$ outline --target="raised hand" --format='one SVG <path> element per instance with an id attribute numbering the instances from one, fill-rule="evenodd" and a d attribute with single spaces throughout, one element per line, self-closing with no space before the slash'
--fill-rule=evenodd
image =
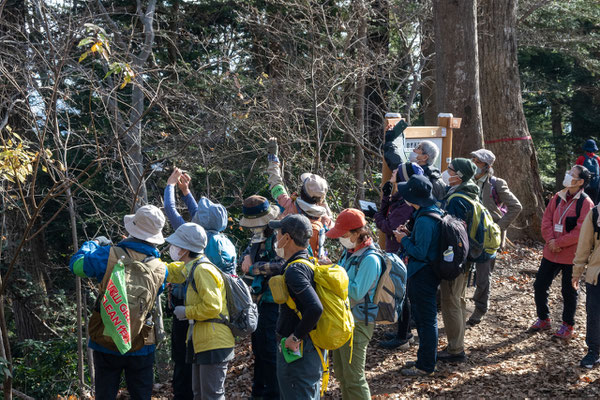
<path id="1" fill-rule="evenodd" d="M 186 196 L 189 194 L 189 185 L 191 181 L 191 177 L 186 173 L 182 173 L 177 184 L 179 189 L 181 190 L 183 195 Z"/>
<path id="2" fill-rule="evenodd" d="M 175 167 L 172 173 L 167 180 L 167 185 L 174 185 L 178 183 L 180 178 L 183 173 L 179 168 Z"/>

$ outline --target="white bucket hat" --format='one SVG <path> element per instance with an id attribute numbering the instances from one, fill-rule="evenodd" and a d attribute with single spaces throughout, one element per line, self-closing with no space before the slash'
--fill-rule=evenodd
<path id="1" fill-rule="evenodd" d="M 167 242 L 178 247 L 197 253 L 202 253 L 207 245 L 207 238 L 205 230 L 203 227 L 195 223 L 185 223 L 180 226 L 173 234 L 166 238 Z"/>
<path id="2" fill-rule="evenodd" d="M 154 205 L 145 205 L 138 209 L 135 214 L 125 215 L 124 218 L 124 226 L 128 233 L 133 237 L 150 243 L 159 245 L 165 242 L 162 232 L 165 222 L 165 217 L 162 211 Z"/>

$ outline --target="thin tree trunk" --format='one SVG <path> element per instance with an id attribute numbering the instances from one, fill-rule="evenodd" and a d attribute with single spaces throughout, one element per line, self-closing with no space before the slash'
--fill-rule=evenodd
<path id="1" fill-rule="evenodd" d="M 568 168 L 568 152 L 565 152 L 564 144 L 564 137 L 562 123 L 562 119 L 563 115 L 562 110 L 562 105 L 557 101 L 553 101 L 551 105 L 551 124 L 554 144 L 556 164 L 555 183 L 555 190 L 557 191 L 563 188 L 562 182 L 564 175 Z"/>
<path id="2" fill-rule="evenodd" d="M 423 26 L 422 33 L 423 33 L 422 50 L 422 59 L 424 63 L 421 79 L 421 103 L 424 110 L 424 125 L 431 126 L 437 125 L 437 110 L 435 100 L 436 91 L 435 90 L 435 44 L 433 40 L 434 31 L 432 18 L 427 18 L 422 22 Z"/>
<path id="3" fill-rule="evenodd" d="M 362 145 L 364 143 L 365 129 L 365 101 L 366 79 L 365 72 L 363 68 L 366 54 L 366 39 L 367 25 L 366 21 L 364 0 L 356 0 L 356 6 L 357 14 L 359 19 L 358 26 L 357 51 L 356 55 L 358 74 L 356 86 L 356 99 L 354 109 L 354 117 L 356 121 L 356 132 L 358 144 L 355 147 L 354 173 L 357 184 L 356 200 L 364 199 L 365 163 L 364 151 Z"/>
<path id="4" fill-rule="evenodd" d="M 506 180 L 511 190 L 523 204 L 523 211 L 513 226 L 517 228 L 517 232 L 511 231 L 530 238 L 541 239 L 541 221 L 544 205 L 538 163 L 535 149 L 529 133 L 523 110 L 517 56 L 516 19 L 517 10 L 517 0 L 499 0 L 481 2 L 480 42 L 482 107 L 483 113 L 483 125 L 486 136 L 486 145 L 497 157 L 494 166 L 497 175 Z"/>
<path id="5" fill-rule="evenodd" d="M 433 8 L 435 36 L 436 61 L 436 105 L 438 112 L 451 113 L 458 117 L 462 118 L 462 125 L 460 130 L 454 132 L 453 141 L 453 157 L 467 157 L 470 152 L 483 147 L 482 115 L 480 103 L 478 47 L 477 40 L 477 23 L 476 0 L 433 0 Z"/>

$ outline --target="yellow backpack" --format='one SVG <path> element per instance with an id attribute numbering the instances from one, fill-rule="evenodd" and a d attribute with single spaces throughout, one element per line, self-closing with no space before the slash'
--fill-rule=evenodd
<path id="1" fill-rule="evenodd" d="M 313 269 L 314 273 L 315 290 L 323 306 L 323 312 L 314 330 L 310 332 L 311 340 L 317 349 L 323 365 L 323 380 L 321 390 L 321 396 L 326 390 L 329 376 L 328 367 L 328 355 L 322 350 L 334 350 L 339 348 L 349 341 L 351 346 L 354 326 L 354 321 L 348 297 L 348 287 L 349 281 L 348 276 L 344 268 L 336 264 L 328 265 L 319 265 L 315 257 L 310 260 L 300 259 L 291 262 L 288 267 L 295 263 L 302 263 Z M 302 315 L 297 309 L 295 302 L 289 295 L 285 282 L 284 275 L 270 277 L 269 284 L 275 302 L 279 304 L 287 304 L 302 320 Z"/>

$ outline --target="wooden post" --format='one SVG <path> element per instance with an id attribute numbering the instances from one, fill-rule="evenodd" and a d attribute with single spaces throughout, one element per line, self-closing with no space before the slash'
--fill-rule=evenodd
<path id="1" fill-rule="evenodd" d="M 440 160 L 440 170 L 444 171 L 452 159 L 452 147 L 453 129 L 460 128 L 462 119 L 453 117 L 452 114 L 438 114 L 438 126 L 410 126 L 405 129 L 404 134 L 406 139 L 419 139 L 423 140 L 434 139 L 441 139 Z M 384 159 L 382 165 L 382 175 L 381 186 L 390 179 L 393 171 L 388 166 Z M 403 119 L 399 117 L 386 118 L 384 120 L 384 131 L 389 125 L 394 126 Z M 385 248 L 386 235 L 380 231 L 378 233 L 378 241 L 381 248 Z"/>

